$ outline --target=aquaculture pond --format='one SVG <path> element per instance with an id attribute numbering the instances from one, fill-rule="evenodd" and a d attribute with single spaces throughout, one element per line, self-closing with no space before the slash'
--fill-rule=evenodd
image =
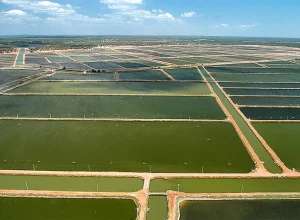
<path id="1" fill-rule="evenodd" d="M 47 57 L 48 60 L 52 63 L 64 63 L 71 62 L 74 60 L 69 59 L 71 58 L 65 57 Z"/>
<path id="2" fill-rule="evenodd" d="M 180 220 L 193 220 L 197 219 L 206 220 L 214 220 L 218 219 L 227 220 L 239 219 L 256 220 L 264 220 L 268 219 L 277 220 L 295 220 L 299 219 L 300 213 L 300 200 L 292 200 L 294 199 L 286 200 L 270 200 L 266 199 L 260 200 L 250 200 L 214 200 L 192 201 L 183 201 L 180 205 Z"/>
<path id="3" fill-rule="evenodd" d="M 147 60 L 136 60 L 137 62 L 148 66 L 156 67 L 161 66 L 166 66 L 163 64 L 154 62 Z"/>
<path id="4" fill-rule="evenodd" d="M 166 69 L 165 71 L 171 75 L 175 80 L 203 80 L 200 74 L 196 68 L 181 68 L 177 69 Z"/>
<path id="5" fill-rule="evenodd" d="M 16 56 L 18 55 L 14 54 L 0 54 L 0 68 L 11 66 L 13 66 L 15 62 Z M 20 55 L 18 58 L 20 62 L 17 64 L 15 65 L 22 65 L 23 63 L 23 54 L 22 57 Z"/>
<path id="6" fill-rule="evenodd" d="M 200 69 L 203 74 L 210 83 L 213 89 L 221 100 L 226 108 L 232 116 L 234 120 L 235 120 L 242 132 L 253 148 L 258 155 L 260 159 L 264 161 L 264 165 L 266 169 L 270 172 L 275 173 L 280 173 L 281 169 L 275 164 L 272 158 L 266 150 L 262 144 L 254 134 L 247 124 L 241 116 L 236 110 L 223 93 L 222 91 L 205 70 L 202 66 Z"/>
<path id="7" fill-rule="evenodd" d="M 61 72 L 57 72 L 56 74 L 42 80 L 115 80 L 115 74 L 113 73 L 92 73 L 86 74 L 79 72 L 73 72 L 59 71 Z"/>
<path id="8" fill-rule="evenodd" d="M 151 95 L 212 95 L 208 87 L 205 83 L 191 83 L 169 82 L 36 82 L 17 88 L 8 92 L 10 93 L 21 93 L 44 94 L 66 94 L 64 95 L 73 94 L 90 94 L 99 95 L 103 94 L 108 95 L 112 95 L 123 94 L 121 95 L 135 94 L 144 95 L 142 94 Z"/>
<path id="9" fill-rule="evenodd" d="M 71 62 L 67 62 L 69 63 L 61 63 L 61 66 L 64 67 L 72 69 L 78 69 L 87 70 L 92 68 L 86 66 L 81 63 Z"/>
<path id="10" fill-rule="evenodd" d="M 90 56 L 71 56 L 69 57 L 76 61 L 83 62 L 91 62 L 96 60 L 96 59 Z"/>
<path id="11" fill-rule="evenodd" d="M 119 80 L 128 80 L 126 81 L 135 80 L 170 80 L 162 71 L 158 70 L 148 70 L 144 71 L 138 71 L 124 72 L 120 72 L 119 75 Z"/>
<path id="12" fill-rule="evenodd" d="M 90 169 L 94 171 L 120 171 L 161 172 L 200 173 L 204 166 L 205 172 L 228 173 L 247 173 L 254 169 L 254 164 L 236 132 L 231 124 L 227 122 L 123 122 L 117 121 L 113 122 L 95 121 L 45 121 L 23 120 L 0 120 L 0 169 L 53 170 L 73 170 L 86 171 Z"/>
<path id="13" fill-rule="evenodd" d="M 300 97 L 282 97 L 284 98 L 276 97 L 251 97 L 247 96 L 249 97 L 231 97 L 231 98 L 233 102 L 238 104 L 239 105 L 245 105 L 264 106 L 300 106 Z"/>
<path id="14" fill-rule="evenodd" d="M 161 58 L 157 59 L 157 61 L 161 61 L 167 63 L 178 65 L 184 65 L 191 64 L 191 62 L 188 62 L 180 59 L 166 58 Z"/>
<path id="15" fill-rule="evenodd" d="M 225 87 L 229 88 L 233 87 L 240 88 L 276 88 L 300 88 L 300 83 L 250 83 L 232 82 L 221 82 L 219 83 L 221 87 Z"/>
<path id="16" fill-rule="evenodd" d="M 214 73 L 212 73 L 212 75 L 216 80 L 222 82 L 220 81 L 229 82 L 227 81 L 234 82 L 242 82 L 253 83 L 257 83 L 264 82 L 262 83 L 281 82 L 289 82 L 291 83 L 296 82 L 300 82 L 300 74 L 237 74 L 239 73 L 234 74 Z"/>
<path id="17" fill-rule="evenodd" d="M 299 69 L 295 68 L 283 68 L 285 67 L 277 68 L 262 68 L 264 67 L 256 68 L 247 68 L 239 67 L 241 68 L 230 67 L 217 66 L 213 67 L 205 67 L 207 71 L 211 72 L 212 73 L 246 73 L 259 74 L 263 73 L 282 74 L 296 74 L 300 73 L 300 67 Z"/>
<path id="18" fill-rule="evenodd" d="M 300 140 L 299 132 L 300 130 L 300 123 L 290 123 L 286 122 L 282 123 L 277 123 L 253 123 L 254 127 L 262 136 L 272 148 L 279 157 L 285 164 L 287 166 L 291 169 L 295 168 L 296 170 L 300 171 L 300 162 L 299 158 L 300 150 L 299 146 Z"/>
<path id="19" fill-rule="evenodd" d="M 242 178 L 223 178 L 221 179 L 155 179 L 151 181 L 150 188 L 150 192 L 165 192 L 169 190 L 176 191 L 179 189 L 181 192 L 190 193 L 236 193 L 267 192 L 300 192 L 300 179 L 288 179 L 280 178 L 269 179 L 257 178 L 259 179 L 251 178 L 244 179 Z M 205 173 L 205 166 L 204 171 Z"/>
<path id="20" fill-rule="evenodd" d="M 150 208 L 150 212 L 147 213 L 147 220 L 164 220 L 168 219 L 168 204 L 167 197 L 165 196 L 149 196 L 148 203 L 148 207 Z"/>
<path id="21" fill-rule="evenodd" d="M 262 67 L 255 63 L 238 63 L 236 64 L 226 64 L 226 66 L 218 66 L 224 68 L 230 68 L 228 67 L 233 68 L 252 68 L 250 67 L 255 68 L 257 68 Z"/>
<path id="22" fill-rule="evenodd" d="M 300 120 L 300 108 L 285 108 L 265 107 L 242 107 L 244 108 L 240 108 L 240 109 L 246 117 L 255 120 Z"/>
<path id="23" fill-rule="evenodd" d="M 69 191 L 92 192 L 135 192 L 141 190 L 143 186 L 143 180 L 136 178 L 107 177 L 77 177 L 55 176 L 28 176 L 24 175 L 20 176 L 16 175 L 0 175 L 0 189 L 5 190 L 33 190 L 56 191 Z M 32 169 L 38 169 L 41 162 L 40 163 L 32 164 Z M 94 171 L 92 167 L 87 167 L 87 171 Z"/>
<path id="24" fill-rule="evenodd" d="M 300 98 L 300 89 L 237 89 L 225 88 L 224 91 L 230 95 L 245 95 L 256 96 L 254 95 L 261 96 L 299 96 Z"/>
<path id="25" fill-rule="evenodd" d="M 131 69 L 140 68 L 151 67 L 149 66 L 144 64 L 133 62 L 123 61 L 125 62 L 118 62 L 114 61 L 110 63 L 112 63 L 112 64 L 123 67 L 124 68 L 129 68 Z"/>
<path id="26" fill-rule="evenodd" d="M 94 219 L 135 220 L 137 217 L 136 205 L 133 200 L 125 199 L 96 199 L 88 198 L 90 199 L 68 198 L 22 198 L 18 197 L 16 198 L 2 197 L 0 200 L 0 211 L 1 219 L 6 220 L 42 220 L 40 219 L 47 220 L 57 219 L 66 220 L 96 220 Z"/>
<path id="27" fill-rule="evenodd" d="M 84 64 L 88 65 L 89 66 L 94 69 L 110 69 L 121 68 L 121 67 L 114 64 L 107 62 L 103 62 L 105 61 L 101 62 L 100 61 L 98 62 L 85 62 Z"/>
<path id="28" fill-rule="evenodd" d="M 210 96 L 206 97 L 197 96 L 193 97 L 167 96 L 95 96 L 46 96 L 42 95 L 24 96 L 5 96 L 0 96 L 0 117 L 15 117 L 48 118 L 110 118 L 145 119 L 215 119 L 222 120 L 226 117 L 214 98 Z"/>
<path id="29" fill-rule="evenodd" d="M 0 70 L 0 85 L 8 83 L 13 81 L 22 79 L 22 78 L 37 74 L 43 72 L 40 70 L 29 70 L 17 69 L 19 70 L 11 69 L 4 69 Z"/>
<path id="30" fill-rule="evenodd" d="M 44 58 L 46 57 L 37 57 L 33 58 L 29 57 L 26 56 L 25 61 L 26 64 L 37 64 L 41 65 L 50 63 Z"/>

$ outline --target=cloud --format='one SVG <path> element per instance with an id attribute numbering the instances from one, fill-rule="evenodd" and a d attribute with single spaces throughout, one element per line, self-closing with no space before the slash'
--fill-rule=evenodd
<path id="1" fill-rule="evenodd" d="M 181 17 L 187 18 L 194 17 L 197 15 L 194 11 L 189 11 L 191 12 L 183 12 L 185 13 L 181 14 Z"/>
<path id="2" fill-rule="evenodd" d="M 118 15 L 125 16 L 135 19 L 133 20 L 138 20 L 140 21 L 146 19 L 164 20 L 174 21 L 176 20 L 174 16 L 171 14 L 170 13 L 161 11 L 161 10 L 156 12 L 152 12 L 145 10 L 137 9 L 139 10 L 131 10 L 122 12 Z"/>
<path id="3" fill-rule="evenodd" d="M 9 23 L 7 22 L 14 23 L 19 23 L 31 21 L 39 21 L 40 19 L 39 17 L 33 16 L 21 10 L 9 10 L 11 11 L 6 11 L 0 12 L 0 23 Z"/>
<path id="4" fill-rule="evenodd" d="M 76 12 L 72 7 L 70 4 L 63 5 L 55 2 L 47 1 L 39 1 L 19 0 L 1 0 L 2 3 L 14 5 L 19 7 L 23 9 L 24 10 L 29 10 L 33 12 L 34 13 L 44 13 L 52 15 L 62 16 L 66 15 L 75 14 Z"/>
<path id="5" fill-rule="evenodd" d="M 11 10 L 3 13 L 5 13 L 5 15 L 9 15 L 13 16 L 17 15 L 15 16 L 26 16 L 27 14 L 27 13 L 21 10 Z"/>
<path id="6" fill-rule="evenodd" d="M 221 23 L 223 24 L 214 25 L 214 27 L 221 28 L 226 28 L 230 27 L 230 25 L 226 23 Z"/>
<path id="7" fill-rule="evenodd" d="M 117 21 L 115 22 L 122 23 L 141 22 L 144 20 L 148 20 L 150 19 L 160 21 L 168 21 L 170 22 L 179 21 L 179 19 L 177 19 L 171 14 L 160 9 L 154 9 L 150 11 L 138 8 L 143 2 L 143 0 L 100 0 L 100 3 L 105 4 L 107 5 L 108 9 L 114 10 L 112 11 L 114 12 L 104 15 L 106 19 Z"/>
<path id="8" fill-rule="evenodd" d="M 53 22 L 66 24 L 70 24 L 73 22 L 80 23 L 78 22 L 93 23 L 91 24 L 97 23 L 101 23 L 105 20 L 102 18 L 95 18 L 84 15 L 77 13 L 73 6 L 69 4 L 62 5 L 56 2 L 48 1 L 39 1 L 19 0 L 1 0 L 2 3 L 13 5 L 18 7 L 24 10 L 29 11 L 36 14 L 45 14 L 49 16 L 43 21 L 48 22 Z M 12 10 L 8 12 L 11 13 L 28 14 L 21 10 Z M 31 18 L 36 18 L 35 16 Z"/>
<path id="9" fill-rule="evenodd" d="M 100 0 L 101 3 L 108 4 L 142 4 L 143 0 Z"/>
<path id="10" fill-rule="evenodd" d="M 109 9 L 120 10 L 125 10 L 136 9 L 137 7 L 136 5 L 142 4 L 143 1 L 141 0 L 99 0 L 101 1 L 99 2 L 107 5 Z"/>
<path id="11" fill-rule="evenodd" d="M 28 18 L 36 19 L 36 17 L 28 15 L 32 13 L 41 16 L 41 22 L 57 24 L 68 25 L 78 24 L 87 25 L 101 24 L 132 23 L 141 23 L 145 20 L 152 20 L 166 22 L 180 22 L 180 19 L 176 19 L 171 13 L 159 9 L 150 11 L 138 8 L 143 2 L 143 0 L 99 0 L 99 2 L 106 5 L 106 7 L 112 11 L 103 15 L 98 14 L 98 17 L 91 17 L 77 12 L 75 7 L 69 4 L 61 4 L 56 1 L 40 0 L 0 0 L 0 2 L 20 8 L 19 9 L 6 12 L 10 14 L 11 17 L 14 14 L 22 14 L 27 15 Z M 8 20 L 8 16 L 9 14 L 5 15 L 2 12 L 1 17 L 5 16 L 7 22 Z M 23 20 L 19 19 L 19 23 Z"/>
<path id="12" fill-rule="evenodd" d="M 235 27 L 242 29 L 248 29 L 253 28 L 259 25 L 256 23 L 252 24 L 240 24 Z"/>

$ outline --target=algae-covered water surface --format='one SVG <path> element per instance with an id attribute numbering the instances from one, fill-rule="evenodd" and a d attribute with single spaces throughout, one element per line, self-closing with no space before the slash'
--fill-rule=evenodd
<path id="1" fill-rule="evenodd" d="M 53 199 L 47 198 L 16 198 L 2 197 L 0 200 L 0 215 L 2 220 L 54 220 L 52 219 L 61 220 L 92 220 L 101 219 L 106 220 L 110 219 L 117 220 L 135 220 L 137 217 L 136 206 L 135 201 L 123 199 L 82 199 L 68 198 L 64 199 L 54 198 Z"/>
<path id="2" fill-rule="evenodd" d="M 183 95 L 210 95 L 211 93 L 208 87 L 205 83 L 191 83 L 169 82 L 36 82 L 15 89 L 10 91 L 10 93 L 30 93 L 37 94 L 35 93 L 46 94 L 62 94 L 62 93 L 66 95 L 74 93 L 79 94 L 121 94 L 146 94 Z"/>
<path id="3" fill-rule="evenodd" d="M 141 190 L 143 186 L 143 180 L 136 178 L 121 178 L 105 177 L 73 177 L 51 176 L 32 176 L 24 175 L 18 176 L 0 175 L 0 190 L 33 190 L 56 191 L 69 191 L 92 192 L 135 192 Z"/>
<path id="4" fill-rule="evenodd" d="M 300 192 L 300 179 L 287 179 L 283 178 L 277 179 L 278 178 L 270 179 L 258 178 L 244 179 L 225 178 L 221 179 L 156 179 L 151 181 L 150 190 L 152 192 L 165 192 L 168 190 L 178 191 L 178 185 L 180 192 L 191 193 L 238 193 L 267 192 Z"/>
<path id="5" fill-rule="evenodd" d="M 5 96 L 0 96 L 0 117 L 14 117 L 57 118 L 112 118 L 143 119 L 216 119 L 223 120 L 226 116 L 218 105 L 214 97 L 200 97 L 156 96 L 82 96 L 35 96 Z"/>
<path id="6" fill-rule="evenodd" d="M 208 200 L 204 201 L 185 201 L 180 204 L 180 220 L 193 220 L 197 219 L 206 220 L 222 220 L 244 219 L 251 220 L 265 220 L 269 219 L 276 220 L 298 220 L 300 215 L 300 200 L 225 200 L 221 201 Z"/>
<path id="7" fill-rule="evenodd" d="M 88 167 L 95 171 L 132 171 L 155 172 L 201 172 L 201 168 L 205 166 L 205 172 L 243 172 L 249 172 L 254 168 L 254 164 L 231 124 L 227 122 L 123 122 L 117 121 L 113 122 L 95 121 L 44 121 L 22 120 L 0 120 L 0 169 L 27 169 L 32 170 L 35 163 L 35 170 L 80 170 L 87 171 Z"/>
<path id="8" fill-rule="evenodd" d="M 300 138 L 299 134 L 300 128 L 300 123 L 291 123 L 285 122 L 283 123 L 253 123 L 255 128 L 262 136 L 272 148 L 279 157 L 285 164 L 287 166 L 291 169 L 295 168 L 296 170 L 300 171 L 300 162 L 299 158 L 300 148 L 299 149 Z"/>

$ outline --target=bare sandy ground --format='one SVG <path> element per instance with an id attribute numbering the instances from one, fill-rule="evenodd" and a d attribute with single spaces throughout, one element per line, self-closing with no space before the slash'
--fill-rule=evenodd
<path id="1" fill-rule="evenodd" d="M 281 177 L 288 178 L 300 178 L 300 172 L 293 172 L 278 174 L 274 174 L 260 170 L 250 173 L 190 173 L 146 173 L 124 172 L 87 172 L 65 171 L 39 171 L 17 170 L 0 170 L 0 175 L 10 175 L 15 176 L 19 175 L 28 176 L 53 176 L 76 177 L 122 177 L 146 179 L 151 179 L 149 180 L 158 179 L 167 179 L 184 178 L 197 179 L 220 178 L 277 178 Z"/>

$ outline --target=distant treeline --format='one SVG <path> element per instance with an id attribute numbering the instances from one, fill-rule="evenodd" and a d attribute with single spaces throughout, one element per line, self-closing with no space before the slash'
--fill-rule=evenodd
<path id="1" fill-rule="evenodd" d="M 24 36 L 20 37 L 0 37 L 0 51 L 5 52 L 10 51 L 14 48 L 24 47 L 28 48 L 32 51 L 39 50 L 52 50 L 75 49 L 87 49 L 92 47 L 101 46 L 144 46 L 167 45 L 189 45 L 193 44 L 197 45 L 202 44 L 229 45 L 262 45 L 275 46 L 300 47 L 300 39 L 284 38 L 257 38 L 235 37 L 204 37 L 172 36 L 50 36 Z"/>

